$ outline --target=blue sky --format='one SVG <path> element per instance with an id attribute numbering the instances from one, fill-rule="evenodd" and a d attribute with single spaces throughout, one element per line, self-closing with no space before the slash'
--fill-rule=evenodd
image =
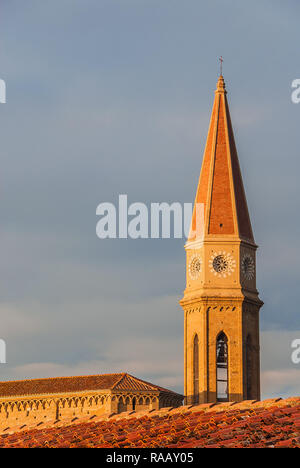
<path id="1" fill-rule="evenodd" d="M 0 106 L 1 149 L 0 184 L 1 253 L 0 276 L 1 337 L 7 341 L 8 363 L 0 369 L 2 379 L 124 371 L 180 391 L 183 381 L 183 314 L 178 304 L 185 282 L 183 240 L 98 240 L 95 234 L 97 204 L 104 201 L 116 202 L 120 193 L 128 194 L 129 202 L 192 202 L 196 189 L 218 72 L 218 56 L 224 56 L 224 73 L 236 139 L 256 241 L 260 246 L 258 257 L 258 287 L 265 304 L 261 312 L 263 396 L 300 394 L 300 369 L 291 363 L 291 340 L 300 337 L 298 301 L 299 263 L 299 146 L 298 142 L 300 106 L 291 102 L 291 82 L 300 76 L 298 54 L 300 5 L 297 1 L 256 0 L 251 2 L 182 0 L 28 0 L 1 0 L 0 77 L 7 83 L 7 104 Z"/>

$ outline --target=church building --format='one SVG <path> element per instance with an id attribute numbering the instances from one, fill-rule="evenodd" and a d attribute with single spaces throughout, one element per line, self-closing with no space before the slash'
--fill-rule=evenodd
<path id="1" fill-rule="evenodd" d="M 13 431 L 30 427 L 50 426 L 60 422 L 71 423 L 77 420 L 83 420 L 90 421 L 97 417 L 122 413 L 132 413 L 158 410 L 165 407 L 176 407 L 181 406 L 183 397 L 174 392 L 137 378 L 127 373 L 116 373 L 85 376 L 48 378 L 5 382 L 0 382 L 0 432 Z"/>
<path id="2" fill-rule="evenodd" d="M 259 298 L 256 286 L 256 245 L 254 240 L 232 128 L 223 76 L 219 75 L 199 182 L 196 194 L 190 232 L 186 245 L 186 287 L 181 303 L 184 313 L 184 392 L 186 405 L 260 399 L 260 368 L 259 313 L 262 302 Z M 120 413 L 153 412 L 182 406 L 183 396 L 125 373 L 88 376 L 66 377 L 8 382 L 0 382 L 0 432 L 12 432 L 34 427 L 55 425 L 63 421 L 70 424 L 77 419 L 90 421 L 100 417 L 110 418 Z"/>
<path id="3" fill-rule="evenodd" d="M 184 311 L 184 322 L 185 396 L 186 404 L 222 401 L 260 400 L 260 355 L 259 332 L 259 310 L 263 303 L 259 298 L 256 286 L 256 245 L 254 240 L 238 158 L 230 116 L 223 76 L 219 75 L 199 181 L 197 189 L 190 233 L 186 246 L 186 287 L 183 298 L 180 303 Z"/>

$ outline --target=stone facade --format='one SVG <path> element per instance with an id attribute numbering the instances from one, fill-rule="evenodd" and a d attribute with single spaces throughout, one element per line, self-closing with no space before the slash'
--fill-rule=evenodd
<path id="1" fill-rule="evenodd" d="M 232 129 L 223 77 L 219 77 L 199 183 L 196 196 L 190 235 L 186 245 L 186 287 L 181 304 L 184 310 L 185 386 L 186 404 L 222 401 L 237 401 L 260 398 L 259 310 L 262 305 L 256 289 L 256 245 L 254 241 Z M 203 209 L 201 218 L 195 219 L 200 215 L 195 206 L 199 206 Z"/>

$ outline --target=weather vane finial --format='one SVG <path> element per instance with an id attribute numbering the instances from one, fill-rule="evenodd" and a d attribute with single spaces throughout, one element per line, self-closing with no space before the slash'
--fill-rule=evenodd
<path id="1" fill-rule="evenodd" d="M 220 74 L 222 77 L 223 60 L 224 62 L 222 55 L 219 59 L 220 63 Z"/>

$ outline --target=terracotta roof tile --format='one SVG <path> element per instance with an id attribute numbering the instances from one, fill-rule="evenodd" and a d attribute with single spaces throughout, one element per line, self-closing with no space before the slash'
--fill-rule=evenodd
<path id="1" fill-rule="evenodd" d="M 71 425 L 64 425 L 4 435 L 0 436 L 0 447 L 142 447 L 180 447 L 191 448 L 200 447 L 213 448 L 218 447 L 245 448 L 274 447 L 300 447 L 300 398 L 272 402 L 272 407 L 269 401 L 261 402 L 253 406 L 249 401 L 248 406 L 228 405 L 225 410 L 222 405 L 215 405 L 213 410 L 202 405 L 193 408 L 187 407 L 177 408 L 170 412 L 160 411 L 140 415 L 136 412 L 135 417 L 122 418 L 118 415 L 109 419 L 99 418 L 90 422 L 77 422 Z"/>

